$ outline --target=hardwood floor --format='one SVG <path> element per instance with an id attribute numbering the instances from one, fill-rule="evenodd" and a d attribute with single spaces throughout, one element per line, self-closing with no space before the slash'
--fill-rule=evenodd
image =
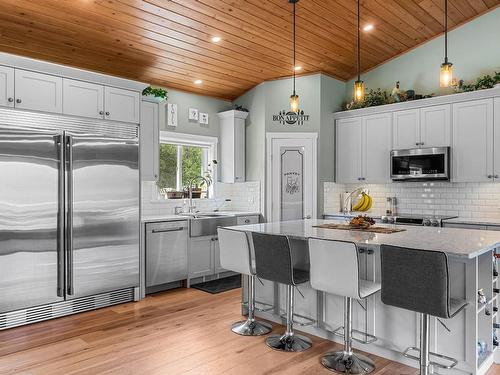
<path id="1" fill-rule="evenodd" d="M 265 337 L 241 337 L 230 332 L 229 325 L 239 318 L 240 289 L 212 296 L 194 289 L 178 289 L 148 297 L 143 301 L 108 308 L 0 332 L 0 374 L 46 375 L 71 374 L 156 374 L 160 375 L 191 374 L 237 374 L 241 375 L 274 374 L 332 374 L 319 364 L 319 355 L 335 346 L 330 342 L 312 336 L 313 348 L 303 353 L 282 353 L 271 350 L 264 343 Z M 376 363 L 376 375 L 417 375 L 417 370 L 372 355 Z M 491 370 L 488 375 L 500 374 L 500 366 Z M 274 330 L 280 332 L 284 327 L 276 326 Z"/>

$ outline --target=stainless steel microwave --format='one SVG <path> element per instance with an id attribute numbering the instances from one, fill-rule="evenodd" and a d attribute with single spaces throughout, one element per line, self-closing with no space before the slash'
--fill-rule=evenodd
<path id="1" fill-rule="evenodd" d="M 450 180 L 450 147 L 434 147 L 432 148 L 424 148 L 400 150 L 395 150 L 391 151 L 391 179 L 395 181 L 410 181 L 433 180 Z"/>

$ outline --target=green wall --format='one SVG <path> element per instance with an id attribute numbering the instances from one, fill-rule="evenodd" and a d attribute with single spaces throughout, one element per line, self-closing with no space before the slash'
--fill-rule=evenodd
<path id="1" fill-rule="evenodd" d="M 468 81 L 472 80 L 481 75 L 491 73 L 495 70 L 500 70 L 500 7 L 486 14 L 451 31 L 448 36 L 448 53 L 449 59 L 454 65 L 454 77 Z M 450 90 L 443 91 L 439 87 L 439 68 L 444 56 L 444 37 L 440 36 L 362 75 L 361 79 L 365 82 L 367 89 L 381 88 L 391 91 L 396 81 L 400 81 L 402 90 L 413 89 L 418 93 L 428 94 L 433 93 L 445 93 Z M 354 79 L 346 83 L 346 100 L 350 101 L 352 99 Z"/>

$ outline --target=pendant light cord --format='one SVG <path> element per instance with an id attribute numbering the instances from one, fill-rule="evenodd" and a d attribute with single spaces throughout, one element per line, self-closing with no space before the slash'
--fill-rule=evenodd
<path id="1" fill-rule="evenodd" d="M 357 3 L 357 74 L 357 80 L 360 81 L 360 1 L 358 0 Z"/>
<path id="2" fill-rule="evenodd" d="M 296 1 L 294 1 L 293 6 L 293 95 L 296 95 L 295 84 L 295 80 L 296 72 L 295 68 L 296 62 Z"/>
<path id="3" fill-rule="evenodd" d="M 445 31 L 444 35 L 445 43 L 445 63 L 448 63 L 447 47 L 448 45 L 447 40 L 448 22 L 448 0 L 445 0 Z"/>

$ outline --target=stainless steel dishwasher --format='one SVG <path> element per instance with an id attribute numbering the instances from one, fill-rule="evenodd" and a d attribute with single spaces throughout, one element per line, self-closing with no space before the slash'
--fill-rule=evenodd
<path id="1" fill-rule="evenodd" d="M 188 220 L 175 221 L 152 223 L 146 224 L 146 288 L 148 288 L 183 280 L 188 279 L 188 257 L 187 252 Z"/>

